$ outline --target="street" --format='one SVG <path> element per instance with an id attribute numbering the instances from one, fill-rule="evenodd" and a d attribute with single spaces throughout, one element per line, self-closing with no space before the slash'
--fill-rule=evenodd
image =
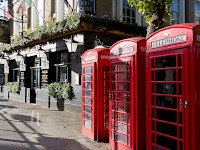
<path id="1" fill-rule="evenodd" d="M 51 110 L 43 108 L 39 106 L 31 104 L 27 104 L 21 103 L 17 101 L 9 100 L 0 98 L 0 150 L 109 150 L 109 143 L 101 143 L 95 142 L 89 139 L 81 134 L 81 115 L 73 114 L 69 112 L 64 112 L 55 110 Z"/>

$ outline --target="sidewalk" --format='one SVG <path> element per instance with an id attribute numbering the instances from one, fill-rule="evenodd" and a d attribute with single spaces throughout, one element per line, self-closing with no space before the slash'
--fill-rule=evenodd
<path id="1" fill-rule="evenodd" d="M 79 115 L 53 110 L 49 110 L 36 105 L 30 104 L 26 104 L 11 100 L 1 99 L 0 97 L 0 150 L 109 150 L 109 143 L 101 143 L 95 142 L 85 137 L 81 133 L 81 116 Z"/>

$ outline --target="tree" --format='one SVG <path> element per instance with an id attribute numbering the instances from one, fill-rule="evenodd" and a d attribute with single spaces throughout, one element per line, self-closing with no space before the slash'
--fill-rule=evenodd
<path id="1" fill-rule="evenodd" d="M 171 15 L 170 8 L 172 4 L 172 0 L 127 0 L 127 1 L 131 8 L 132 7 L 136 7 L 138 11 L 139 12 L 143 15 L 145 19 L 147 24 L 148 24 L 147 32 L 147 36 L 148 36 L 156 30 L 162 27 L 165 21 L 166 22 L 168 20 L 170 15 Z"/>

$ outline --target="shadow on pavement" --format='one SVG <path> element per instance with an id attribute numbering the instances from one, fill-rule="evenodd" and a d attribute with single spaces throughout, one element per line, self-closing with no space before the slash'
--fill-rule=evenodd
<path id="1" fill-rule="evenodd" d="M 10 100 L 6 99 L 0 99 L 0 102 L 8 102 Z"/>
<path id="2" fill-rule="evenodd" d="M 41 122 L 38 120 L 34 117 L 23 115 L 15 114 L 11 114 L 11 117 L 16 120 L 21 121 L 29 121 L 38 122 L 36 121 Z"/>
<path id="3" fill-rule="evenodd" d="M 83 145 L 80 144 L 80 143 L 73 139 L 64 139 L 52 137 L 39 137 L 38 140 L 39 144 L 46 148 L 48 150 L 91 150 L 89 149 Z"/>
<path id="4" fill-rule="evenodd" d="M 6 105 L 0 105 L 1 110 L 3 108 L 13 109 L 16 109 L 17 107 Z"/>

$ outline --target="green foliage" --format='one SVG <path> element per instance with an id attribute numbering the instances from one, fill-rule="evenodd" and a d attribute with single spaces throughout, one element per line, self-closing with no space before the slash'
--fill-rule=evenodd
<path id="1" fill-rule="evenodd" d="M 146 20 L 146 22 L 150 25 L 153 14 L 157 14 L 158 16 L 158 24 L 161 25 L 162 25 L 163 21 L 167 21 L 168 20 L 170 15 L 171 15 L 170 8 L 172 4 L 172 0 L 127 0 L 128 4 L 132 7 L 136 7 L 138 11 L 139 12 L 143 15 Z"/>
<path id="2" fill-rule="evenodd" d="M 14 93 L 19 93 L 20 91 L 20 83 L 18 82 L 8 82 L 7 87 L 7 91 Z"/>
<path id="3" fill-rule="evenodd" d="M 49 89 L 48 94 L 49 96 L 54 98 L 57 99 L 62 99 L 66 100 L 67 99 L 72 100 L 74 97 L 75 99 L 75 97 L 74 93 L 73 88 L 70 83 L 64 83 L 54 82 L 50 84 L 48 84 L 48 91 Z"/>
<path id="4" fill-rule="evenodd" d="M 36 41 L 40 42 L 42 40 L 47 40 L 47 39 L 57 35 L 63 34 L 63 36 L 65 36 L 67 32 L 80 28 L 82 28 L 83 23 L 90 25 L 93 29 L 97 30 L 101 30 L 104 29 L 104 31 L 120 31 L 126 33 L 138 35 L 145 35 L 145 28 L 141 27 L 140 27 L 136 24 L 133 25 L 122 23 L 118 21 L 114 21 L 110 19 L 95 17 L 97 16 L 83 15 L 82 15 L 74 13 L 70 13 L 66 15 L 66 19 L 60 22 L 56 22 L 52 19 L 46 21 L 43 26 L 41 26 L 37 25 L 34 30 L 34 31 L 31 32 L 30 28 L 23 32 L 23 33 L 25 37 L 17 36 L 12 36 L 11 38 L 11 42 L 10 44 L 6 44 L 4 43 L 0 45 L 0 51 L 13 51 L 22 48 L 26 47 L 29 44 Z"/>

